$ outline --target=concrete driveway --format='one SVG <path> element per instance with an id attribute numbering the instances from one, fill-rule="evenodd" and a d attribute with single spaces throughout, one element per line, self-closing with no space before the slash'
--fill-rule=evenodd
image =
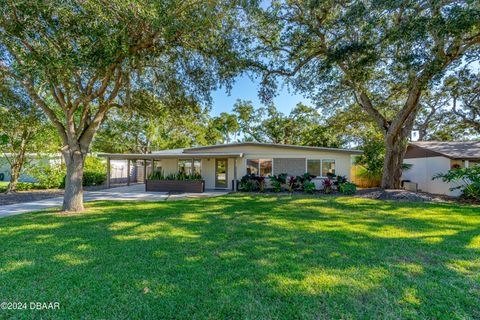
<path id="1" fill-rule="evenodd" d="M 145 184 L 134 184 L 136 185 L 118 187 L 95 191 L 84 191 L 84 201 L 87 202 L 104 200 L 121 201 L 159 201 L 176 200 L 188 198 L 199 198 L 217 196 L 227 194 L 229 191 L 217 190 L 207 191 L 201 194 L 195 193 L 187 193 L 171 194 L 164 192 L 145 192 Z M 0 217 L 10 216 L 35 211 L 59 207 L 61 207 L 63 202 L 63 197 L 59 197 L 36 201 L 0 206 Z"/>

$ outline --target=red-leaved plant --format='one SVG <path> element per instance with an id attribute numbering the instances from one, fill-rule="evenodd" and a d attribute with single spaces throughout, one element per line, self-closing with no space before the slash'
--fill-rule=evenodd
<path id="1" fill-rule="evenodd" d="M 297 183 L 297 178 L 295 176 L 291 176 L 288 178 L 287 185 L 288 191 L 289 193 L 293 193 L 294 190 Z"/>
<path id="2" fill-rule="evenodd" d="M 329 178 L 325 178 L 323 181 L 324 193 L 328 194 L 332 193 L 333 189 L 333 181 Z"/>

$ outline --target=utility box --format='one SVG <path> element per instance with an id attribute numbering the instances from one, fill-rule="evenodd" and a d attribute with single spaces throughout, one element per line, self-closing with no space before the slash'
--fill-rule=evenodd
<path id="1" fill-rule="evenodd" d="M 418 190 L 418 184 L 413 182 L 409 182 L 405 181 L 403 184 L 404 189 L 408 191 L 417 192 Z"/>

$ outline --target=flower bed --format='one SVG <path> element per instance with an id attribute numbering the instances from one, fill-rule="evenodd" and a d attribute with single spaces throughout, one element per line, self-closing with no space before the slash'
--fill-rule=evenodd
<path id="1" fill-rule="evenodd" d="M 328 175 L 330 176 L 322 179 L 322 185 L 319 191 L 313 181 L 314 176 L 307 173 L 300 176 L 289 176 L 285 173 L 277 175 L 269 176 L 268 180 L 264 177 L 252 174 L 248 174 L 242 177 L 239 186 L 240 191 L 247 192 L 273 192 L 278 193 L 282 192 L 295 193 L 309 193 L 311 194 L 319 192 L 326 194 L 331 194 L 335 193 L 351 195 L 356 192 L 356 185 L 347 181 L 346 177 L 342 176 Z"/>

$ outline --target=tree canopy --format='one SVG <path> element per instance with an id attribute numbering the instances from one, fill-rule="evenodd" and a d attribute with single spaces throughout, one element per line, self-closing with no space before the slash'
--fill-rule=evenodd
<path id="1" fill-rule="evenodd" d="M 268 8 L 255 11 L 250 15 L 250 33 L 256 36 L 258 46 L 250 52 L 254 66 L 264 74 L 262 95 L 267 101 L 275 94 L 278 77 L 285 77 L 297 89 L 306 93 L 322 107 L 332 109 L 357 103 L 371 118 L 384 136 L 386 152 L 382 182 L 383 187 L 399 187 L 403 157 L 406 141 L 419 109 L 419 102 L 423 92 L 430 86 L 466 60 L 478 58 L 480 38 L 479 24 L 480 8 L 478 1 L 399 1 L 392 0 L 372 1 L 274 1 Z"/>
<path id="2" fill-rule="evenodd" d="M 235 22 L 233 3 L 217 1 L 156 1 L 90 0 L 84 1 L 35 0 L 29 1 L 2 2 L 0 8 L 0 72 L 22 86 L 55 126 L 63 142 L 62 150 L 67 168 L 64 210 L 83 210 L 81 181 L 85 156 L 96 132 L 110 110 L 116 107 L 129 107 L 131 90 L 146 89 L 160 97 L 165 105 L 175 107 L 195 104 L 197 100 L 209 101 L 209 92 L 221 84 L 226 84 L 239 70 L 241 63 L 237 63 L 234 45 L 241 45 L 240 37 L 236 37 L 232 27 Z"/>

